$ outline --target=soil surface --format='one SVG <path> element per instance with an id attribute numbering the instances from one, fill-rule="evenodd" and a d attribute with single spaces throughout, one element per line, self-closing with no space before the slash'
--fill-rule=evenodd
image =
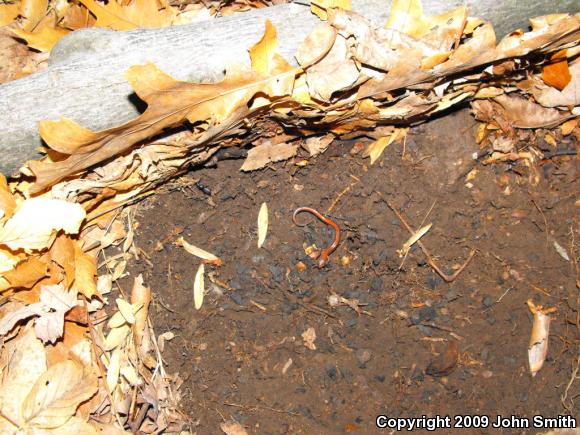
<path id="1" fill-rule="evenodd" d="M 533 186 L 524 166 L 501 164 L 485 166 L 473 160 L 475 122 L 466 109 L 412 129 L 404 143 L 392 144 L 372 167 L 355 142 L 333 143 L 325 153 L 310 159 L 305 151 L 298 157 L 249 174 L 238 171 L 243 160 L 219 160 L 216 165 L 189 173 L 139 206 L 136 245 L 150 257 L 131 264 L 131 276 L 141 273 L 155 294 L 151 313 L 156 334 L 172 331 L 176 337 L 165 343 L 164 358 L 168 372 L 178 372 L 183 379 L 183 408 L 191 418 L 191 430 L 198 434 L 219 434 L 221 422 L 235 420 L 253 434 L 297 434 L 376 433 L 375 418 L 382 413 L 391 417 L 452 416 L 487 416 L 488 428 L 470 429 L 464 433 L 499 433 L 490 426 L 497 416 L 578 415 L 578 381 L 567 390 L 578 356 L 578 301 L 575 234 L 577 238 L 578 193 L 578 157 L 555 157 L 540 164 L 540 184 Z M 533 316 L 526 302 L 530 299 L 537 305 L 557 308 L 551 324 L 548 357 L 536 377 L 530 377 L 527 355 Z M 323 269 L 304 252 L 312 243 L 321 249 L 331 244 L 334 230 L 307 213 L 296 216 L 303 228 L 292 223 L 292 211 L 301 206 L 313 207 L 336 222 L 342 230 L 342 241 Z M 415 243 L 404 259 L 397 254 L 411 234 L 387 203 L 391 204 L 415 230 L 430 223 L 434 224 L 421 240 L 443 273 L 452 275 L 475 249 L 475 257 L 453 282 L 447 283 L 432 269 L 420 247 Z M 222 258 L 222 267 L 206 266 L 206 295 L 201 310 L 194 309 L 193 283 L 200 261 L 175 243 L 179 237 Z M 269 206 L 269 227 L 264 247 L 257 249 L 257 214 L 263 201 Z M 503 433 L 537 433 L 532 429 L 502 429 Z M 573 135 L 559 145 L 574 149 Z M 569 262 L 555 249 L 555 242 L 566 252 Z M 475 168 L 478 174 L 468 181 L 465 175 Z"/>

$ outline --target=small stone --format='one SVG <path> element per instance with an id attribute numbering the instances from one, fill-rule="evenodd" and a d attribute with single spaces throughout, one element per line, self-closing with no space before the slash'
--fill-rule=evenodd
<path id="1" fill-rule="evenodd" d="M 350 328 L 356 326 L 358 322 L 358 319 L 356 318 L 352 318 L 348 320 L 347 320 L 345 324 L 346 326 Z"/>
<path id="2" fill-rule="evenodd" d="M 450 302 L 459 298 L 459 295 L 457 291 L 458 290 L 452 289 L 448 291 L 444 296 L 445 301 Z"/>
<path id="3" fill-rule="evenodd" d="M 493 372 L 489 370 L 486 370 L 482 372 L 482 377 L 486 379 L 491 378 L 493 376 Z"/>
<path id="4" fill-rule="evenodd" d="M 238 305 L 243 305 L 243 298 L 240 292 L 236 291 L 234 292 L 230 292 L 229 295 L 230 299 Z"/>
<path id="5" fill-rule="evenodd" d="M 432 290 L 433 290 L 438 286 L 443 283 L 443 280 L 438 276 L 434 275 L 430 275 L 427 279 L 426 283 L 428 287 Z"/>
<path id="6" fill-rule="evenodd" d="M 495 317 L 494 317 L 490 315 L 489 315 L 487 316 L 486 317 L 486 321 L 487 321 L 489 325 L 493 325 L 497 322 L 496 321 Z"/>
<path id="7" fill-rule="evenodd" d="M 326 367 L 326 373 L 328 377 L 332 380 L 336 380 L 338 377 L 338 372 L 335 366 L 331 364 L 328 364 Z"/>
<path id="8" fill-rule="evenodd" d="M 491 296 L 487 295 L 483 298 L 482 303 L 486 308 L 487 308 L 491 307 L 494 303 L 493 299 Z"/>
<path id="9" fill-rule="evenodd" d="M 374 292 L 378 292 L 383 290 L 384 282 L 383 284 L 383 279 L 380 277 L 373 277 L 370 282 L 370 290 Z"/>
<path id="10" fill-rule="evenodd" d="M 355 354 L 358 361 L 361 365 L 365 364 L 371 359 L 372 355 L 371 351 L 367 349 L 358 349 Z"/>
<path id="11" fill-rule="evenodd" d="M 381 263 L 382 262 L 386 260 L 388 256 L 385 250 L 383 250 L 378 253 L 379 254 L 374 255 L 372 261 L 374 266 L 376 267 L 380 265 Z"/>
<path id="12" fill-rule="evenodd" d="M 274 265 L 270 265 L 269 268 L 270 273 L 272 274 L 272 278 L 275 282 L 280 283 L 283 281 L 284 277 L 284 269 L 280 267 Z"/>
<path id="13" fill-rule="evenodd" d="M 435 319 L 437 315 L 437 312 L 435 308 L 431 307 L 425 307 L 419 310 L 419 314 L 421 321 L 431 321 Z"/>
<path id="14" fill-rule="evenodd" d="M 256 256 L 252 256 L 251 260 L 253 264 L 258 264 L 264 261 L 265 257 L 262 255 L 254 255 Z"/>

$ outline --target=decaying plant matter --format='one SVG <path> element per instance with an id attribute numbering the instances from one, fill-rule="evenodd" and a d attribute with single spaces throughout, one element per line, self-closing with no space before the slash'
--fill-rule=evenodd
<path id="1" fill-rule="evenodd" d="M 121 296 L 115 301 L 116 313 L 109 317 L 103 307 L 129 259 L 143 255 L 133 244 L 134 225 L 126 206 L 188 168 L 209 162 L 220 149 L 254 145 L 241 169 L 252 170 L 293 157 L 302 144 L 314 155 L 324 151 L 333 138 L 371 137 L 378 140 L 370 155 L 374 161 L 390 141 L 402 138 L 408 126 L 470 99 L 478 117 L 508 133 L 515 128 L 556 127 L 578 116 L 579 47 L 580 17 L 562 14 L 535 18 L 530 32 L 515 31 L 497 43 L 491 24 L 470 17 L 463 7 L 435 17 L 424 17 L 418 8 L 407 8 L 401 1 L 384 29 L 373 27 L 364 17 L 343 9 L 325 8 L 324 18 L 295 55 L 300 67 L 293 67 L 276 53 L 276 29 L 267 22 L 263 39 L 250 49 L 252 70 L 231 66 L 222 82 L 209 84 L 182 83 L 173 79 L 151 64 L 133 66 L 125 75 L 139 97 L 147 103 L 147 110 L 134 120 L 108 130 L 93 132 L 67 119 L 41 122 L 40 132 L 49 147 L 43 160 L 30 162 L 22 171 L 30 178 L 10 185 L 0 179 L 0 287 L 5 302 L 0 329 L 6 343 L 0 356 L 3 379 L 0 388 L 0 429 L 9 431 L 58 429 L 91 433 L 100 429 L 110 433 L 139 429 L 146 433 L 179 431 L 183 417 L 177 412 L 179 377 L 166 374 L 161 357 L 162 340 L 157 340 L 147 317 L 152 294 L 138 276 L 130 293 L 118 287 Z M 565 61 L 570 76 L 566 83 L 554 83 L 545 67 Z M 114 244 L 122 246 L 122 255 L 112 258 L 104 256 L 103 249 Z M 496 152 L 513 152 L 497 142 Z M 97 277 L 97 265 L 107 270 Z"/>

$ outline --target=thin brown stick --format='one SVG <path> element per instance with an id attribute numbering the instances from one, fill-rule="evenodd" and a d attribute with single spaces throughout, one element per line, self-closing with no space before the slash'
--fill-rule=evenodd
<path id="1" fill-rule="evenodd" d="M 419 240 L 417 243 L 425 255 L 428 263 L 431 267 L 445 282 L 449 283 L 454 281 L 463 271 L 469 264 L 475 255 L 477 250 L 472 250 L 469 255 L 467 259 L 457 270 L 454 274 L 450 275 L 445 274 L 437 265 L 434 261 L 432 255 L 422 242 Z M 388 206 L 396 215 L 410 233 L 414 235 L 415 230 L 410 226 L 401 214 L 389 201 L 384 198 L 380 192 L 378 192 Z"/>

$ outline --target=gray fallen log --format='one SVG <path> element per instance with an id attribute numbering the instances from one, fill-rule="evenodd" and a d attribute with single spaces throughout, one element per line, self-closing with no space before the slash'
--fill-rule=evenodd
<path id="1" fill-rule="evenodd" d="M 286 4 L 226 17 L 175 27 L 118 32 L 104 29 L 83 29 L 65 37 L 52 51 L 47 69 L 24 78 L 0 86 L 0 171 L 7 175 L 13 174 L 26 160 L 39 158 L 37 149 L 42 143 L 37 131 L 38 122 L 45 119 L 56 120 L 63 116 L 69 117 L 85 127 L 100 130 L 121 124 L 137 116 L 139 103 L 122 74 L 132 65 L 153 62 L 178 80 L 204 82 L 220 80 L 227 65 L 234 63 L 249 64 L 248 49 L 262 37 L 265 19 L 270 19 L 278 31 L 279 51 L 291 63 L 296 64 L 293 56 L 301 42 L 319 22 L 306 4 Z M 526 27 L 528 17 L 558 12 L 578 12 L 578 0 L 523 0 L 423 0 L 426 14 L 443 12 L 461 4 L 467 4 L 471 16 L 479 16 L 492 21 L 499 37 L 519 27 Z M 353 9 L 379 25 L 383 25 L 389 14 L 391 0 L 353 0 Z"/>

